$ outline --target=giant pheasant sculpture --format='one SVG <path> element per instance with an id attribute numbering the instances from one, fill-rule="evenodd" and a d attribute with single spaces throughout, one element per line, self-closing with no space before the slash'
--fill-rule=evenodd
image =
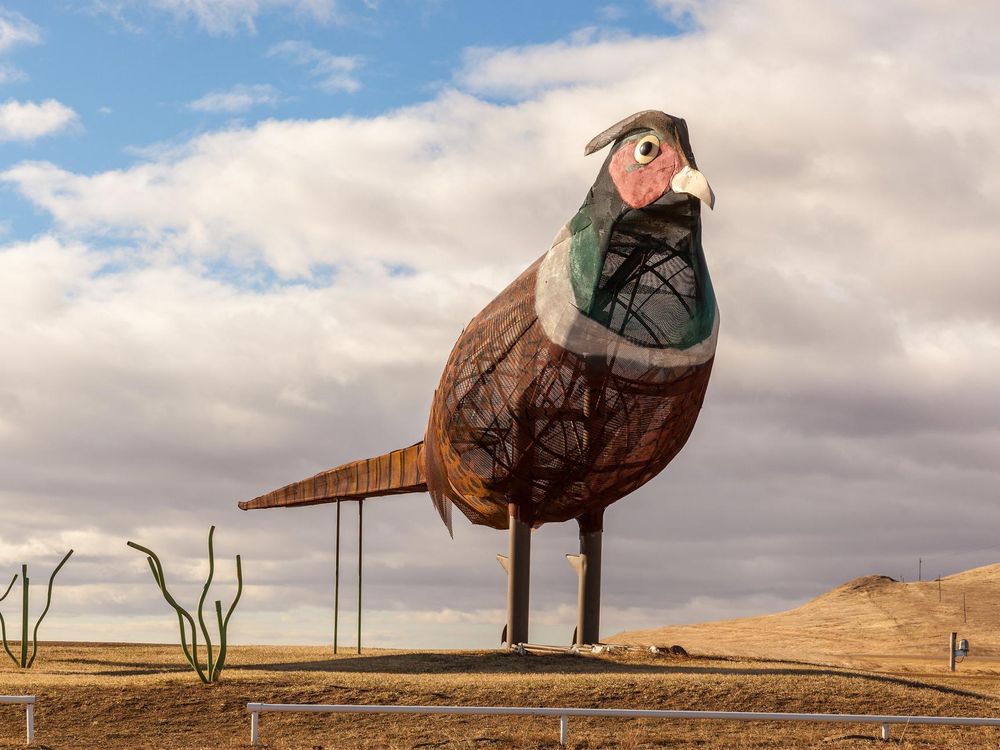
<path id="1" fill-rule="evenodd" d="M 582 206 L 555 237 L 552 247 L 468 323 L 450 355 L 434 397 L 423 442 L 378 457 L 351 462 L 240 504 L 243 509 L 298 506 L 427 490 L 450 532 L 454 505 L 473 523 L 509 530 L 508 617 L 505 640 L 512 645 L 527 641 L 528 576 L 531 528 L 575 518 L 580 523 L 581 555 L 570 557 L 581 577 L 576 642 L 598 642 L 601 542 L 604 509 L 651 479 L 669 463 L 689 438 L 703 402 L 715 354 L 720 319 L 701 243 L 701 202 L 714 206 L 714 194 L 696 166 L 684 120 L 656 111 L 643 111 L 622 120 L 587 143 L 585 155 L 613 145 Z"/>

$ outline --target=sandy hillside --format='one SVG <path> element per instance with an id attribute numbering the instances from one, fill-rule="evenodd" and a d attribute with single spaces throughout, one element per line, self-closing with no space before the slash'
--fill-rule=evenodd
<path id="1" fill-rule="evenodd" d="M 884 576 L 868 576 L 854 579 L 790 611 L 755 617 L 619 633 L 607 640 L 613 642 L 647 644 L 680 644 L 691 652 L 855 664 L 892 657 L 946 659 L 948 636 L 953 629 L 970 641 L 972 660 L 1000 655 L 1000 564 L 993 564 L 931 581 L 903 583 Z"/>

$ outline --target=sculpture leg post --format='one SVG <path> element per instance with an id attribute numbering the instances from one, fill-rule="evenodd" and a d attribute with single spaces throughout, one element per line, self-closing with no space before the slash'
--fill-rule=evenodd
<path id="1" fill-rule="evenodd" d="M 364 498 L 359 498 L 358 502 L 359 516 L 358 541 L 358 605 L 357 628 L 357 653 L 361 655 L 362 633 L 362 553 L 363 531 L 363 504 Z"/>
<path id="2" fill-rule="evenodd" d="M 579 564 L 574 566 L 578 569 L 579 580 L 576 640 L 577 645 L 598 643 L 600 630 L 600 610 L 603 524 L 603 509 L 577 518 L 580 528 L 580 549 Z"/>
<path id="3" fill-rule="evenodd" d="M 517 505 L 511 504 L 509 508 L 508 584 L 507 599 L 507 643 L 511 647 L 528 641 L 530 555 L 531 527 L 521 519 Z"/>
<path id="4" fill-rule="evenodd" d="M 339 606 L 339 585 L 340 563 L 341 499 L 339 497 L 336 502 L 336 530 L 335 553 L 335 575 L 334 608 L 333 641 L 333 654 L 338 654 L 338 628 Z"/>

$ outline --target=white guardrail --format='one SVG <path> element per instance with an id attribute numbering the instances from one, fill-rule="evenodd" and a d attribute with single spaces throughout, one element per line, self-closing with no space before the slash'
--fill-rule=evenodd
<path id="1" fill-rule="evenodd" d="M 247 703 L 247 710 L 251 715 L 251 744 L 257 747 L 259 740 L 259 715 L 265 712 L 425 714 L 494 715 L 514 715 L 558 717 L 560 722 L 560 745 L 566 746 L 569 717 L 646 718 L 747 721 L 794 721 L 881 724 L 881 739 L 888 740 L 890 724 L 922 724 L 1000 726 L 1000 718 L 969 717 L 909 716 L 851 714 L 822 714 L 708 711 L 690 710 L 643 710 L 621 709 L 538 707 L 427 706 L 285 704 Z"/>
<path id="2" fill-rule="evenodd" d="M 26 708 L 26 738 L 29 745 L 34 742 L 34 710 L 35 696 L 4 696 L 0 695 L 0 704 L 24 704 Z"/>

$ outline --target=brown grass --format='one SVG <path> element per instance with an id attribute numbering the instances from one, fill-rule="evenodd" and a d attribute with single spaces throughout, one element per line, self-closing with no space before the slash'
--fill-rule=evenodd
<path id="1" fill-rule="evenodd" d="M 6 661 L 0 667 L 0 694 L 37 694 L 37 747 L 57 749 L 248 748 L 247 702 L 559 706 L 921 715 L 1000 715 L 1000 596 L 1000 565 L 945 578 L 939 603 L 937 583 L 902 584 L 878 576 L 854 580 L 793 611 L 763 617 L 623 634 L 614 640 L 634 643 L 683 644 L 692 657 L 660 656 L 636 652 L 581 657 L 558 654 L 519 656 L 498 652 L 412 652 L 379 650 L 335 657 L 321 647 L 233 647 L 223 683 L 204 687 L 187 667 L 177 646 L 126 644 L 43 644 L 34 669 L 22 673 Z M 335 748 L 556 748 L 559 722 L 544 718 L 265 714 L 261 721 L 262 748 L 324 750 Z M 569 736 L 572 748 L 673 748 L 677 749 L 880 748 L 877 725 L 570 719 Z M 1000 748 L 1000 731 L 990 728 L 894 726 L 891 748 Z M 23 747 L 24 708 L 0 705 L 0 748 Z M 953 628 L 972 641 L 973 655 L 953 674 L 946 667 L 947 633 Z M 968 623 L 962 622 L 961 593 L 966 593 Z"/>
<path id="2" fill-rule="evenodd" d="M 223 683 L 203 687 L 185 666 L 176 645 L 44 644 L 34 670 L 22 673 L 9 664 L 0 670 L 0 694 L 37 694 L 37 746 L 56 749 L 97 748 L 248 748 L 249 721 L 244 706 L 249 701 L 280 702 L 591 706 L 811 712 L 989 715 L 1000 709 L 1000 676 L 939 674 L 932 680 L 803 664 L 712 658 L 655 657 L 643 654 L 594 657 L 554 655 L 520 657 L 497 652 L 415 652 L 367 651 L 362 655 L 331 658 L 327 649 L 315 647 L 235 647 Z M 543 718 L 452 717 L 265 714 L 261 723 L 263 748 L 555 748 L 558 741 L 558 720 Z M 570 748 L 874 748 L 876 726 L 684 721 L 570 719 Z M 895 748 L 997 748 L 1000 733 L 986 728 L 894 728 Z M 23 708 L 0 705 L 0 749 L 23 746 Z"/>
<path id="3" fill-rule="evenodd" d="M 971 642 L 973 656 L 966 662 L 966 668 L 976 664 L 978 671 L 992 671 L 994 663 L 989 657 L 1000 657 L 1000 564 L 978 568 L 933 581 L 903 583 L 884 576 L 869 576 L 852 580 L 794 610 L 765 616 L 622 633 L 608 640 L 629 643 L 681 644 L 702 653 L 788 659 L 802 659 L 870 669 L 891 669 L 934 674 L 946 665 L 949 632 L 954 631 Z"/>

